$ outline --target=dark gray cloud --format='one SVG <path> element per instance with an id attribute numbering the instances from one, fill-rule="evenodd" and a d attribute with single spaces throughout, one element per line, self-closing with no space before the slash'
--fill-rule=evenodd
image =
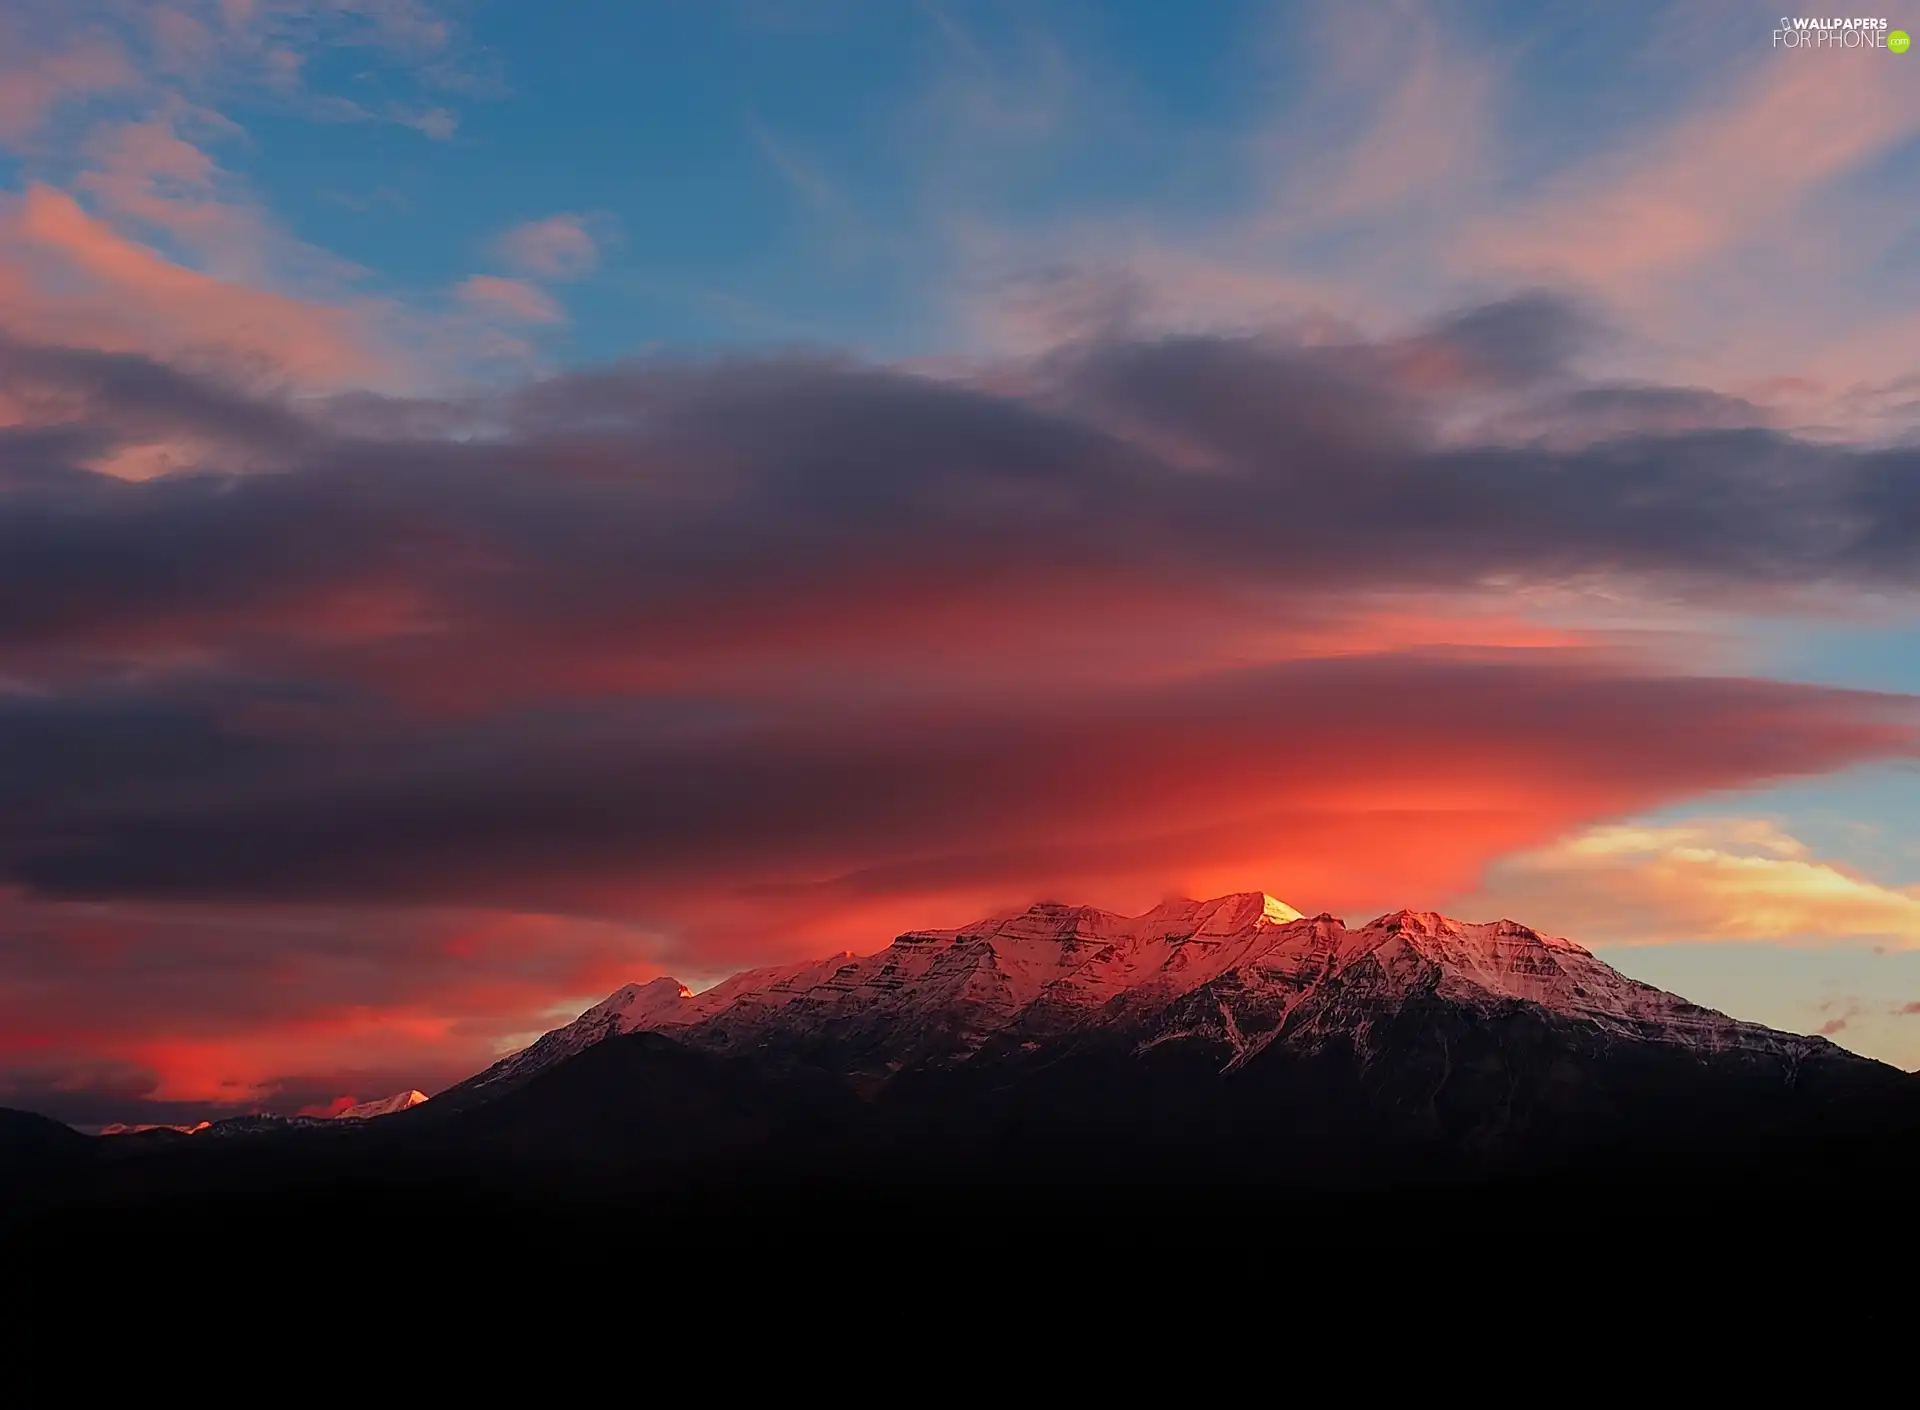
<path id="1" fill-rule="evenodd" d="M 343 602 L 402 604 L 480 645 L 521 631 L 573 631 L 584 620 L 620 621 L 639 645 L 726 636 L 756 612 L 846 614 L 849 601 L 948 599 L 987 578 L 1028 581 L 1045 616 L 1044 579 L 1132 582 L 1142 590 L 1279 591 L 1303 595 L 1588 578 L 1659 578 L 1665 594 L 1845 582 L 1876 588 L 1911 585 L 1920 451 L 1869 453 L 1802 442 L 1739 422 L 1738 406 L 1679 388 L 1555 387 L 1529 424 L 1585 426 L 1579 445 L 1442 443 L 1429 429 L 1435 397 L 1475 392 L 1408 382 L 1403 346 L 1304 348 L 1262 340 L 1188 339 L 1082 346 L 1038 366 L 1021 393 L 818 357 L 623 366 L 566 376 L 464 411 L 361 400 L 330 429 L 123 357 L 106 360 L 78 423 L 7 433 L 0 464 L 0 656 L 176 639 L 225 650 L 240 636 L 337 634 Z M 146 435 L 149 421 L 272 446 L 283 468 L 264 473 L 180 475 L 131 485 L 85 471 L 82 454 Z M 1551 308 L 1523 304 L 1467 315 L 1415 340 L 1428 349 L 1455 338 L 1464 358 L 1519 390 L 1567 336 Z"/>
<path id="2" fill-rule="evenodd" d="M 278 454 L 295 450 L 315 440 L 315 429 L 301 416 L 271 395 L 234 389 L 137 354 L 23 343 L 0 331 L 0 384 L 22 412 L 57 415 L 71 429 L 83 429 L 104 440 L 184 434 Z"/>
<path id="3" fill-rule="evenodd" d="M 1600 341 L 1600 330 L 1591 314 L 1551 291 L 1533 290 L 1453 314 L 1438 321 L 1430 331 L 1411 340 L 1413 346 L 1456 357 L 1480 380 L 1492 385 L 1523 386 L 1569 374 L 1578 355 Z"/>
<path id="4" fill-rule="evenodd" d="M 1404 792 L 1444 797 L 1490 768 L 1550 780 L 1572 801 L 1602 794 L 1642 802 L 1914 748 L 1916 718 L 1902 700 L 1736 680 L 1621 678 L 1546 653 L 1490 662 L 1404 656 L 1303 662 L 1037 705 L 841 700 L 830 710 L 637 710 L 622 704 L 451 721 L 376 719 L 344 736 L 261 738 L 183 702 L 70 699 L 57 719 L 42 704 L 0 704 L 0 736 L 22 743 L 32 763 L 11 780 L 1 866 L 11 880 L 41 894 L 561 905 L 607 888 L 656 897 L 699 885 L 744 886 L 972 853 L 990 836 L 998 849 L 1044 851 L 1063 836 L 1116 843 L 1175 826 L 1203 826 L 1264 797 L 1294 796 L 1304 817 L 1315 792 L 1359 775 L 1393 777 Z"/>

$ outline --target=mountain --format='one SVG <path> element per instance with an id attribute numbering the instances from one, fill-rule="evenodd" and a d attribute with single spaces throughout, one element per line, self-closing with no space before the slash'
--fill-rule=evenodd
<path id="1" fill-rule="evenodd" d="M 964 1182 L 1061 1180 L 1082 1191 L 1138 1180 L 1353 1188 L 1372 1179 L 1480 1180 L 1517 1171 L 1700 1161 L 1775 1139 L 1815 1115 L 1876 1101 L 1915 1080 L 1827 1041 L 1738 1020 L 1622 975 L 1579 945 L 1508 920 L 1476 925 L 1421 911 L 1398 911 L 1353 929 L 1332 915 L 1305 916 L 1257 891 L 1201 901 L 1171 900 L 1137 917 L 1049 902 L 949 930 L 907 931 L 881 951 L 743 972 L 697 995 L 671 978 L 631 986 L 435 1100 L 447 1148 L 548 1159 L 569 1148 L 603 1171 L 687 1169 L 710 1144 L 709 1172 L 751 1165 L 865 1171 L 888 1187 L 899 1169 Z M 755 1114 L 788 1106 L 808 1114 L 807 1138 Z M 663 1082 L 674 1092 L 671 1131 L 640 1113 L 661 1110 Z M 822 1081 L 859 1100 L 838 1106 L 822 1097 Z M 597 1133 L 585 1146 L 560 1130 Z"/>
<path id="2" fill-rule="evenodd" d="M 250 1137 L 281 1132 L 326 1126 L 332 1122 L 330 1118 L 294 1115 L 290 1116 L 267 1113 L 247 1113 L 202 1123 L 191 1130 L 190 1134 L 198 1138 L 227 1138 Z"/>
<path id="3" fill-rule="evenodd" d="M 413 1088 L 383 1099 L 355 1104 L 333 1115 L 334 1120 L 346 1121 L 365 1120 L 393 1114 L 410 1109 L 427 1101 L 427 1095 Z"/>
<path id="4" fill-rule="evenodd" d="M 669 1025 L 681 1003 L 694 997 L 691 990 L 676 980 L 664 978 L 645 984 L 628 984 L 563 1027 L 550 1031 L 526 1049 L 509 1056 L 440 1097 L 464 1105 L 502 1092 L 612 1036 Z"/>
<path id="5" fill-rule="evenodd" d="M 171 1124 L 133 1124 L 115 1123 L 100 1128 L 99 1135 L 112 1137 L 153 1136 L 168 1133 L 195 1136 L 204 1134 L 219 1137 L 253 1135 L 318 1126 L 330 1121 L 362 1121 L 408 1110 L 427 1101 L 427 1095 L 413 1088 L 389 1097 L 355 1104 L 328 1117 L 290 1116 L 256 1113 L 199 1122 L 193 1125 Z"/>
<path id="6" fill-rule="evenodd" d="M 1022 1229 L 1048 1247 L 1069 1227 L 1080 1237 L 1206 1237 L 1229 1249 L 1482 1238 L 1528 1239 L 1573 1217 L 1692 1238 L 1711 1219 L 1736 1239 L 1799 1210 L 1818 1234 L 1860 1189 L 1897 1185 L 1920 1153 L 1920 1080 L 1816 1038 L 1745 1023 L 1623 976 L 1578 945 L 1510 921 L 1473 924 L 1402 910 L 1356 927 L 1249 893 L 1164 903 L 1137 917 L 1048 902 L 951 930 L 907 931 L 882 950 L 745 972 L 697 994 L 671 978 L 626 986 L 530 1046 L 421 1105 L 410 1092 L 384 1103 L 405 1119 L 232 1118 L 203 1132 L 248 1140 L 111 1141 L 89 1167 L 68 1164 L 43 1188 L 66 1222 L 35 1222 L 33 1237 L 50 1242 L 119 1210 L 175 1211 L 184 1228 L 221 1227 L 235 1209 L 282 1211 L 289 1227 L 438 1228 L 459 1248 L 518 1229 L 541 1248 L 599 1247 L 624 1228 L 651 1247 L 719 1237 L 772 1247 L 803 1232 L 890 1241 L 917 1227 L 958 1250 Z"/>
<path id="7" fill-rule="evenodd" d="M 998 1060 L 1094 1039 L 1123 1039 L 1137 1057 L 1170 1046 L 1208 1054 L 1222 1076 L 1246 1067 L 1271 1049 L 1309 1055 L 1336 1043 L 1350 1046 L 1364 1065 L 1382 1057 L 1383 1024 L 1416 1002 L 1487 1019 L 1526 1013 L 1604 1043 L 1646 1045 L 1697 1058 L 1735 1058 L 1792 1084 L 1806 1065 L 1848 1067 L 1866 1063 L 1822 1038 L 1788 1034 L 1728 1017 L 1622 975 L 1579 945 L 1509 921 L 1470 925 L 1429 912 L 1397 911 L 1355 930 L 1329 914 L 1307 917 L 1257 891 L 1203 901 L 1173 900 L 1133 918 L 1083 906 L 1042 904 L 956 929 L 907 932 L 880 952 L 744 972 L 698 995 L 671 978 L 628 987 L 446 1094 L 462 1105 L 500 1093 L 616 1034 L 655 1031 L 709 1052 L 774 1054 L 879 1079 L 913 1068 Z"/>
<path id="8" fill-rule="evenodd" d="M 65 1179 L 74 1171 L 84 1168 L 95 1141 L 69 1126 L 39 1114 L 0 1107 L 0 1209 L 4 1209 L 18 1187 L 31 1186 L 34 1182 Z"/>
<path id="9" fill-rule="evenodd" d="M 35 1113 L 0 1107 L 0 1161 L 23 1161 L 74 1154 L 85 1150 L 90 1144 L 89 1138 L 66 1124 Z"/>

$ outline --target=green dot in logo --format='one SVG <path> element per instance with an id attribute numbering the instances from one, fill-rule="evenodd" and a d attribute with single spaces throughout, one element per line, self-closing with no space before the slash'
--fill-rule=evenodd
<path id="1" fill-rule="evenodd" d="M 1897 54 L 1906 52 L 1910 45 L 1910 38 L 1906 31 L 1894 30 L 1889 32 L 1886 42 L 1888 50 Z"/>

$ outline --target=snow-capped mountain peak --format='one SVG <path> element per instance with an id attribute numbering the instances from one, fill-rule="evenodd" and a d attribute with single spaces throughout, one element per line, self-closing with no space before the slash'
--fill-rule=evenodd
<path id="1" fill-rule="evenodd" d="M 664 976 L 650 981 L 625 985 L 568 1024 L 547 1033 L 529 1047 L 509 1056 L 454 1090 L 474 1089 L 518 1082 L 606 1038 L 629 1032 L 673 1027 L 690 1020 L 697 996 L 679 980 Z"/>
<path id="2" fill-rule="evenodd" d="M 1048 901 L 949 930 L 906 931 L 883 950 L 743 972 L 697 995 L 670 978 L 624 987 L 574 1020 L 462 1085 L 469 1092 L 523 1079 L 614 1034 L 661 1029 L 692 1045 L 728 1051 L 779 1049 L 880 1076 L 915 1064 L 964 1062 L 985 1049 L 1032 1048 L 1082 1032 L 1126 1033 L 1142 1052 L 1174 1040 L 1222 1044 L 1227 1067 L 1245 1064 L 1277 1040 L 1313 1045 L 1337 1030 L 1362 1037 L 1374 1020 L 1424 996 L 1463 1011 L 1492 1015 L 1519 1005 L 1548 1019 L 1623 1038 L 1708 1050 L 1759 1048 L 1784 1053 L 1831 1045 L 1733 1020 L 1620 974 L 1571 941 L 1548 937 L 1513 921 L 1470 924 L 1429 911 L 1397 910 L 1354 930 L 1327 913 L 1309 918 L 1262 891 L 1203 900 L 1171 899 L 1137 916 Z"/>
<path id="3" fill-rule="evenodd" d="M 427 1095 L 415 1089 L 410 1089 L 386 1098 L 359 1103 L 334 1114 L 335 1120 L 364 1120 L 393 1114 L 407 1110 L 428 1100 Z"/>
<path id="4" fill-rule="evenodd" d="M 1201 904 L 1208 916 L 1200 928 L 1201 933 L 1231 933 L 1249 924 L 1267 923 L 1274 925 L 1282 925 L 1304 919 L 1301 913 L 1273 896 L 1260 892 L 1231 895 Z"/>
<path id="5" fill-rule="evenodd" d="M 693 991 L 672 977 L 663 977 L 644 983 L 627 984 L 581 1015 L 583 1020 L 597 1016 L 611 1017 L 622 1021 L 624 1032 L 672 1014 L 682 1002 L 693 997 Z"/>

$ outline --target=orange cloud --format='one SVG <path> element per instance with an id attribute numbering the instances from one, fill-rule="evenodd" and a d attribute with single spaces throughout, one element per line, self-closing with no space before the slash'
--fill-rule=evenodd
<path id="1" fill-rule="evenodd" d="M 1683 941 L 1781 942 L 1816 944 L 1869 940 L 1920 950 L 1920 887 L 1882 885 L 1837 862 L 1815 857 L 1801 841 L 1766 819 L 1722 818 L 1667 825 L 1616 824 L 1598 827 L 1498 863 L 1476 905 L 1523 912 L 1535 921 L 1600 941 L 1623 944 Z"/>
<path id="2" fill-rule="evenodd" d="M 792 701 L 786 720 L 756 732 L 716 719 L 676 742 L 631 744 L 620 717 L 574 713 L 563 740 L 521 734 L 509 716 L 388 741 L 339 707 L 281 730 L 248 729 L 201 763 L 199 736 L 162 723 L 166 778 L 193 769 L 193 809 L 136 816 L 153 787 L 128 744 L 108 744 L 121 776 L 97 834 L 81 809 L 62 812 L 67 832 L 86 840 L 68 882 L 106 881 L 89 902 L 14 897 L 0 918 L 0 1031 L 13 1103 L 179 1120 L 262 1103 L 291 1111 L 351 1093 L 438 1088 L 622 983 L 668 972 L 695 983 L 745 965 L 883 945 L 894 934 L 1056 895 L 1135 912 L 1166 894 L 1265 889 L 1308 911 L 1370 912 L 1460 893 L 1502 855 L 1524 853 L 1492 906 L 1587 940 L 1606 938 L 1604 903 L 1654 936 L 1712 918 L 1730 938 L 1756 935 L 1791 911 L 1836 928 L 1912 931 L 1920 898 L 1849 879 L 1763 828 L 1685 837 L 1583 827 L 1713 789 L 1914 747 L 1911 733 L 1869 699 L 1753 682 L 1625 680 L 1572 653 L 1530 652 L 1479 661 L 1334 657 L 1233 680 L 1074 694 L 1051 701 Z M 225 793 L 234 757 L 255 762 L 240 797 Z M 230 900 L 137 900 L 143 888 Z"/>

